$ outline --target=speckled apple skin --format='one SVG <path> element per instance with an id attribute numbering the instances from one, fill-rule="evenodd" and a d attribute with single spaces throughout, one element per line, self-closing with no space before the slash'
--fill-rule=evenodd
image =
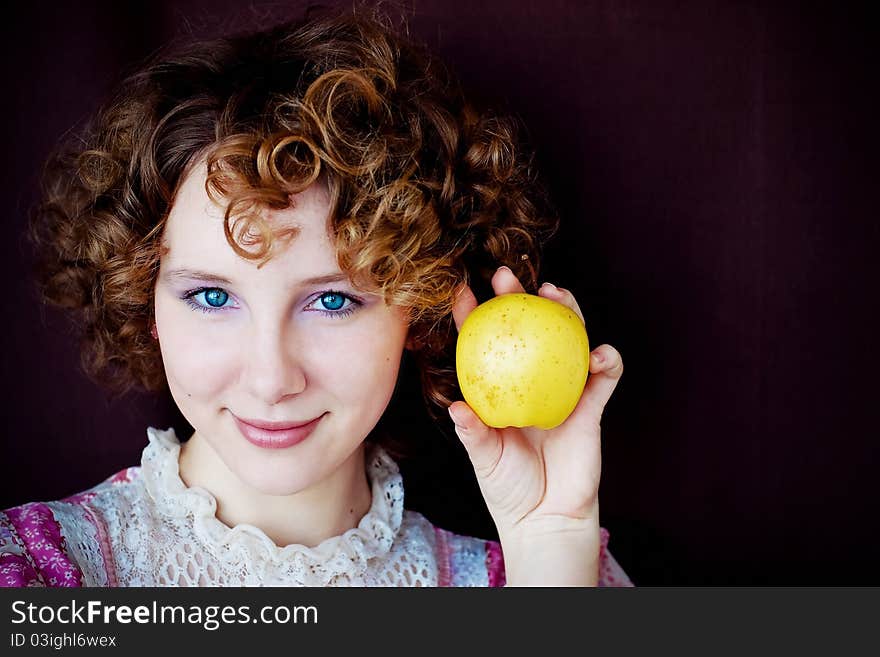
<path id="1" fill-rule="evenodd" d="M 583 323 L 575 312 L 561 304 L 539 296 L 521 293 L 498 295 L 476 307 L 467 317 L 460 330 L 456 347 L 456 368 L 458 380 L 464 399 L 486 425 L 497 428 L 534 426 L 544 429 L 551 429 L 564 422 L 574 409 L 583 392 L 589 369 L 590 350 L 588 337 Z"/>

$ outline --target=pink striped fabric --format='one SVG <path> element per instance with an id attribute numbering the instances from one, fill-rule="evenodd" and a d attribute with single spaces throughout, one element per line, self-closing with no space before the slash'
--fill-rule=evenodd
<path id="1" fill-rule="evenodd" d="M 77 587 L 82 585 L 81 572 L 68 553 L 66 543 L 59 525 L 48 507 L 41 503 L 31 503 L 7 510 L 5 515 L 11 526 L 4 529 L 4 538 L 8 535 L 17 545 L 21 554 L 5 553 L 0 557 L 0 582 L 5 586 L 32 586 Z"/>

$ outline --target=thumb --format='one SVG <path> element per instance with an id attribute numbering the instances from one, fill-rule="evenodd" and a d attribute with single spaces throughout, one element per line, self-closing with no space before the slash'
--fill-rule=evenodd
<path id="1" fill-rule="evenodd" d="M 498 432 L 485 425 L 467 403 L 462 401 L 456 401 L 447 409 L 455 425 L 455 431 L 466 450 L 478 476 L 489 474 L 497 464 L 500 457 L 501 447 L 501 441 Z"/>

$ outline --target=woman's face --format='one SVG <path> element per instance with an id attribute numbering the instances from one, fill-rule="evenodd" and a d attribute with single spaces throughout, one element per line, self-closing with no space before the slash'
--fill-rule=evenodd
<path id="1" fill-rule="evenodd" d="M 185 418 L 241 481 L 266 494 L 289 495 L 322 480 L 350 457 L 379 420 L 393 394 L 408 328 L 403 310 L 386 306 L 381 296 L 360 294 L 339 271 L 329 237 L 329 202 L 325 188 L 315 184 L 295 198 L 295 207 L 265 215 L 273 227 L 297 225 L 301 233 L 280 248 L 262 268 L 236 254 L 224 237 L 222 209 L 211 202 L 205 191 L 205 167 L 200 165 L 183 183 L 167 222 L 155 298 L 156 321 L 164 366 L 171 393 Z M 321 417 L 311 434 L 302 442 L 283 448 L 264 448 L 246 439 L 235 418 L 297 424 Z M 340 275 L 336 282 L 308 282 L 310 278 Z"/>

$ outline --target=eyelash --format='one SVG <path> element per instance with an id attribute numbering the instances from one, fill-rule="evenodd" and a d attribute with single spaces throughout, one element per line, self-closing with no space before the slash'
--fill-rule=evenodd
<path id="1" fill-rule="evenodd" d="M 349 300 L 353 303 L 344 309 L 334 311 L 324 310 L 316 310 L 321 314 L 333 318 L 342 318 L 350 315 L 362 305 L 362 301 L 352 296 L 342 292 L 334 290 L 327 290 L 319 293 L 309 305 L 318 301 L 325 296 L 330 295 L 337 295 Z M 187 292 L 181 297 L 187 305 L 194 309 L 207 313 L 211 313 L 224 310 L 224 307 L 214 307 L 200 304 L 194 301 L 194 297 L 202 293 L 213 290 L 220 290 L 225 292 L 222 288 L 212 287 L 201 287 Z"/>

